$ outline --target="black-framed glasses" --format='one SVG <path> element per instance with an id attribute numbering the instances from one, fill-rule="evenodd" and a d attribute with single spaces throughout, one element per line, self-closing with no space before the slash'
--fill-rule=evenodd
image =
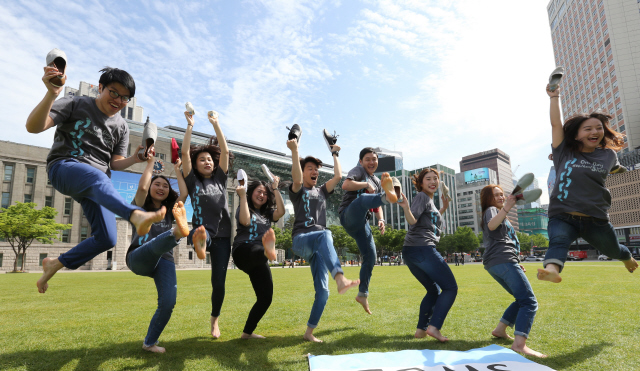
<path id="1" fill-rule="evenodd" d="M 115 99 L 120 98 L 122 102 L 127 103 L 129 102 L 131 98 L 128 96 L 124 95 L 120 95 L 117 91 L 109 89 L 108 89 L 110 93 L 109 93 L 111 97 Z"/>

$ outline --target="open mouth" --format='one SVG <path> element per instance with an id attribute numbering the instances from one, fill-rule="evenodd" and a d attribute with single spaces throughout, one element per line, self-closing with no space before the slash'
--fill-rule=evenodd
<path id="1" fill-rule="evenodd" d="M 317 176 L 311 176 L 311 180 L 314 181 L 318 180 L 317 179 Z"/>
<path id="2" fill-rule="evenodd" d="M 593 143 L 597 143 L 599 140 L 599 138 L 597 137 L 592 137 L 588 138 L 588 141 Z"/>

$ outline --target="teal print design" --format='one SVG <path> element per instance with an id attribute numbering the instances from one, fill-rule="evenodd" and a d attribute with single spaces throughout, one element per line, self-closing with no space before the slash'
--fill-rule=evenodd
<path id="1" fill-rule="evenodd" d="M 81 139 L 85 132 L 81 129 L 85 129 L 90 126 L 91 122 L 89 119 L 86 119 L 86 125 L 80 120 L 77 121 L 74 127 L 75 131 L 70 132 L 72 139 L 72 144 L 75 150 L 71 151 L 70 154 L 74 157 L 83 156 L 85 152 L 81 147 L 82 143 Z"/>
<path id="2" fill-rule="evenodd" d="M 150 234 L 147 234 L 141 237 L 139 237 L 138 241 L 138 245 L 142 246 L 143 244 L 147 242 L 149 235 Z"/>
<path id="3" fill-rule="evenodd" d="M 314 221 L 312 217 L 311 219 L 310 213 L 309 198 L 308 193 L 309 192 L 305 191 L 302 196 L 302 197 L 304 204 L 305 218 L 307 219 L 305 222 L 305 227 L 309 227 Z"/>
<path id="4" fill-rule="evenodd" d="M 198 194 L 200 190 L 200 186 L 196 185 L 194 194 L 195 196 L 196 197 L 192 198 L 193 204 L 193 209 L 194 213 L 193 216 L 198 225 L 203 225 L 202 210 L 201 206 L 199 204 L 200 200 Z"/>
<path id="5" fill-rule="evenodd" d="M 566 162 L 564 166 L 565 170 L 561 173 L 559 178 L 560 182 L 558 188 L 559 193 L 557 197 L 561 202 L 567 199 L 569 192 L 567 188 L 569 187 L 572 181 L 570 175 L 573 169 L 572 165 L 576 163 L 577 159 L 573 157 L 573 159 Z"/>
<path id="6" fill-rule="evenodd" d="M 249 232 L 250 232 L 249 240 L 253 240 L 257 238 L 258 236 L 257 229 L 257 225 L 256 218 L 255 214 L 252 214 L 251 217 L 251 221 L 250 228 Z"/>
<path id="7" fill-rule="evenodd" d="M 435 234 L 437 236 L 441 235 L 442 230 L 437 227 L 440 217 L 439 213 L 437 212 L 430 212 L 430 216 L 431 222 L 434 228 Z"/>
<path id="8" fill-rule="evenodd" d="M 507 234 L 509 238 L 515 242 L 516 249 L 516 253 L 519 254 L 520 250 L 520 244 L 517 235 L 510 222 L 505 218 L 505 224 L 507 228 Z"/>

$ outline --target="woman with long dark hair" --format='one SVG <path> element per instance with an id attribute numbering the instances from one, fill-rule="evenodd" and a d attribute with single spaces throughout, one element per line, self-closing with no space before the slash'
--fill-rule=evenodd
<path id="1" fill-rule="evenodd" d="M 605 186 L 606 177 L 610 173 L 627 170 L 619 164 L 616 153 L 624 144 L 624 136 L 609 127 L 610 115 L 597 111 L 590 114 L 575 115 L 562 124 L 560 108 L 560 88 L 552 92 L 547 85 L 547 93 L 550 98 L 550 117 L 552 129 L 552 157 L 556 174 L 556 182 L 550 196 L 548 213 L 549 219 L 548 227 L 549 245 L 543 265 L 545 269 L 538 269 L 538 279 L 558 283 L 562 280 L 560 276 L 571 244 L 576 238 L 581 237 L 608 257 L 621 260 L 631 274 L 639 266 L 626 246 L 620 244 L 608 216 L 608 210 L 611 205 L 611 194 Z"/>
<path id="2" fill-rule="evenodd" d="M 185 181 L 193 208 L 192 227 L 204 226 L 206 231 L 206 238 L 202 240 L 195 240 L 191 234 L 187 243 L 195 245 L 199 260 L 207 256 L 202 248 L 210 252 L 211 266 L 212 303 L 211 320 L 211 333 L 214 338 L 220 338 L 218 322 L 225 293 L 225 285 L 227 268 L 231 252 L 231 222 L 228 207 L 227 181 L 229 169 L 232 165 L 233 156 L 229 151 L 228 146 L 217 119 L 217 114 L 211 111 L 208 118 L 214 129 L 216 136 L 212 137 L 207 145 L 191 145 L 191 135 L 194 122 L 193 115 L 186 111 L 187 126 L 181 150 Z"/>
<path id="3" fill-rule="evenodd" d="M 236 213 L 237 231 L 232 250 L 233 259 L 238 268 L 248 274 L 257 299 L 248 316 L 241 338 L 245 339 L 265 337 L 253 332 L 271 304 L 273 295 L 273 282 L 270 268 L 268 262 L 276 260 L 275 241 L 275 234 L 270 224 L 277 221 L 285 214 L 284 201 L 278 189 L 279 177 L 274 176 L 274 182 L 270 185 L 263 181 L 250 181 L 247 186 L 237 186 L 236 191 L 240 199 L 240 204 Z"/>
<path id="4" fill-rule="evenodd" d="M 407 198 L 402 194 L 402 200 L 397 203 L 402 207 L 407 221 L 410 225 L 404 241 L 403 258 L 411 272 L 427 291 L 421 303 L 415 338 L 423 338 L 428 335 L 442 342 L 449 340 L 439 332 L 446 317 L 456 298 L 458 287 L 454 276 L 450 268 L 436 248 L 442 233 L 442 215 L 450 205 L 447 197 L 442 197 L 443 206 L 439 211 L 433 202 L 434 194 L 439 188 L 440 179 L 438 171 L 431 168 L 425 168 L 418 174 L 414 174 L 411 180 L 417 192 L 410 207 Z"/>
<path id="5" fill-rule="evenodd" d="M 529 348 L 526 344 L 538 307 L 537 301 L 530 284 L 525 274 L 526 270 L 519 262 L 520 243 L 514 230 L 507 217 L 508 212 L 516 204 L 516 196 L 512 195 L 505 197 L 503 190 L 499 185 L 490 184 L 484 187 L 481 192 L 483 243 L 485 250 L 483 257 L 483 266 L 495 280 L 510 294 L 514 296 L 515 300 L 505 311 L 496 328 L 492 331 L 492 335 L 496 337 L 515 340 L 510 349 L 524 354 L 543 358 L 547 356 Z M 514 334 L 515 339 L 506 333 L 506 328 L 515 326 Z"/>
<path id="6" fill-rule="evenodd" d="M 127 266 L 136 274 L 153 278 L 158 292 L 158 306 L 149 326 L 142 348 L 150 352 L 165 353 L 165 348 L 157 346 L 159 336 L 169 321 L 176 302 L 177 290 L 177 283 L 173 253 L 173 248 L 178 245 L 180 240 L 189 234 L 185 209 L 183 203 L 187 195 L 186 185 L 180 171 L 180 160 L 174 165 L 180 191 L 180 195 L 172 189 L 169 180 L 161 175 L 152 176 L 155 159 L 152 150 L 147 161 L 147 165 L 141 176 L 136 194 L 132 204 L 136 206 L 141 206 L 144 210 L 153 212 L 164 207 L 173 211 L 166 213 L 164 219 L 152 225 L 149 233 L 141 236 L 134 230 L 132 236 L 131 244 L 127 252 L 126 259 Z M 195 233 L 195 239 L 203 239 L 205 235 L 204 227 L 200 227 Z M 174 220 L 178 226 L 172 228 Z"/>

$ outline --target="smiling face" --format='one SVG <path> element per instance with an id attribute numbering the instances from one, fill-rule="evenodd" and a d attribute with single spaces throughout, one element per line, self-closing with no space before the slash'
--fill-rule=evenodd
<path id="1" fill-rule="evenodd" d="M 96 104 L 101 111 L 110 117 L 114 116 L 120 112 L 128 103 L 122 99 L 122 96 L 129 97 L 130 93 L 128 89 L 118 82 L 113 82 L 105 87 L 101 83 L 99 86 L 99 95 L 96 99 Z M 113 98 L 111 95 L 111 91 L 117 92 L 118 98 Z"/>
<path id="2" fill-rule="evenodd" d="M 367 153 L 363 158 L 363 159 L 359 161 L 360 165 L 364 168 L 369 175 L 373 175 L 373 174 L 376 170 L 378 166 L 378 158 L 377 154 L 373 153 Z"/>
<path id="3" fill-rule="evenodd" d="M 437 174 L 433 172 L 427 172 L 423 178 L 421 186 L 422 186 L 422 191 L 428 195 L 429 195 L 432 199 L 434 194 L 438 188 L 439 184 L 439 179 Z"/>
<path id="4" fill-rule="evenodd" d="M 259 209 L 267 202 L 268 198 L 268 191 L 265 186 L 261 185 L 260 185 L 256 187 L 252 193 L 251 198 L 253 204 L 255 209 Z"/>
<path id="5" fill-rule="evenodd" d="M 206 152 L 201 152 L 198 156 L 196 162 L 196 169 L 203 177 L 207 178 L 211 177 L 214 170 L 215 165 L 210 153 Z"/>
<path id="6" fill-rule="evenodd" d="M 494 206 L 500 209 L 504 206 L 504 203 L 506 199 L 504 193 L 500 188 L 496 187 L 493 190 L 494 202 Z"/>
<path id="7" fill-rule="evenodd" d="M 575 140 L 583 143 L 582 152 L 593 152 L 599 145 L 602 141 L 604 137 L 604 127 L 601 121 L 595 118 L 589 118 L 581 123 L 581 124 L 576 135 Z"/>
<path id="8" fill-rule="evenodd" d="M 316 185 L 318 178 L 319 174 L 318 167 L 315 163 L 311 162 L 306 162 L 303 171 L 303 183 L 305 187 L 310 188 Z"/>
<path id="9" fill-rule="evenodd" d="M 149 190 L 149 194 L 154 201 L 161 202 L 165 200 L 169 196 L 170 186 L 165 179 L 159 177 L 159 178 L 154 179 L 151 185 Z"/>

